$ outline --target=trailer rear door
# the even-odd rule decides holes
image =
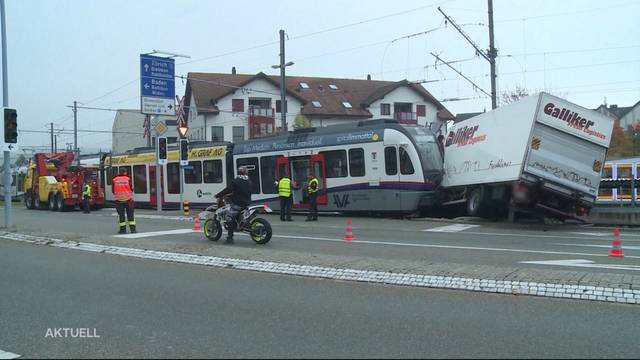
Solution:
[[[585,195],[589,194],[593,201],[597,195],[600,178],[600,174],[606,155],[606,148],[598,144],[542,124],[536,122],[527,152],[523,177],[526,178],[531,175],[548,181],[547,186],[552,187],[556,183],[555,189],[567,193],[578,191]]]

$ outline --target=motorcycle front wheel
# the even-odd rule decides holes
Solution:
[[[272,229],[269,222],[264,219],[260,218],[256,218],[251,222],[250,227],[250,236],[252,240],[258,244],[265,244],[269,242],[272,236]]]
[[[222,232],[222,228],[220,222],[215,219],[207,219],[204,224],[203,229],[205,236],[211,241],[217,241],[220,239]]]

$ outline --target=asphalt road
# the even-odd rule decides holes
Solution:
[[[502,223],[456,224],[426,220],[408,220],[369,218],[353,218],[354,243],[342,240],[345,233],[345,218],[321,216],[319,222],[304,222],[302,216],[294,216],[295,222],[281,222],[276,214],[265,217],[273,224],[274,239],[266,246],[257,246],[246,237],[237,236],[234,256],[243,256],[242,250],[289,254],[289,258],[296,258],[296,254],[312,255],[318,258],[333,256],[376,260],[421,263],[449,263],[476,266],[520,267],[535,269],[560,269],[578,272],[589,272],[640,275],[640,231],[623,229],[621,236],[625,258],[608,258],[613,238],[613,229],[578,226],[544,226],[522,223],[514,225]],[[202,233],[187,233],[176,235],[160,235],[137,238],[114,238],[117,228],[113,209],[105,209],[86,215],[79,212],[69,213],[27,210],[18,205],[14,210],[14,221],[19,232],[83,241],[89,239],[119,245],[200,253],[211,249],[213,244],[204,239]],[[154,210],[137,210],[139,233],[192,228],[193,223],[171,218],[167,216],[157,218]],[[563,267],[524,263],[531,261],[553,261],[582,258],[597,263],[599,267]]]
[[[640,318],[636,306],[451,291],[333,281],[220,269],[73,251],[1,240],[0,248],[0,349],[28,358],[127,357],[372,357],[383,358],[430,357],[519,358],[523,357],[590,358],[637,357],[640,351],[637,335],[640,330]],[[90,328],[100,338],[46,338],[47,330],[53,328]]]

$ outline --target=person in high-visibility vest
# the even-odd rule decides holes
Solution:
[[[319,182],[317,178],[313,175],[311,175],[307,186],[307,190],[309,202],[310,206],[309,213],[305,221],[317,221],[317,196],[319,188]]]
[[[118,214],[119,234],[125,234],[126,232],[125,211],[131,234],[132,233],[136,233],[136,222],[134,216],[134,206],[132,194],[132,184],[125,168],[120,168],[119,175],[113,178],[112,187],[115,200],[116,208]]]
[[[280,221],[292,221],[291,215],[292,199],[292,190],[291,181],[285,172],[277,183],[278,193],[280,201]]]
[[[85,183],[83,190],[83,212],[86,213],[90,213],[90,203],[91,191],[91,187],[88,180]]]

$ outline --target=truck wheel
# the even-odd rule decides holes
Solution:
[[[34,208],[37,209],[42,209],[42,205],[40,201],[39,195],[38,194],[34,194],[33,196],[34,200]]]
[[[56,211],[58,207],[58,205],[56,201],[56,197],[54,193],[50,193],[48,197],[48,206],[49,210],[54,211]]]
[[[55,196],[56,201],[57,205],[57,210],[61,212],[66,211],[67,208],[65,204],[64,203],[64,197],[62,193],[57,193]]]
[[[481,207],[482,197],[481,188],[474,188],[471,192],[467,198],[467,215],[472,217],[479,216]]]
[[[29,209],[34,209],[34,199],[32,195],[31,191],[27,191],[24,196],[25,204],[26,208]]]

